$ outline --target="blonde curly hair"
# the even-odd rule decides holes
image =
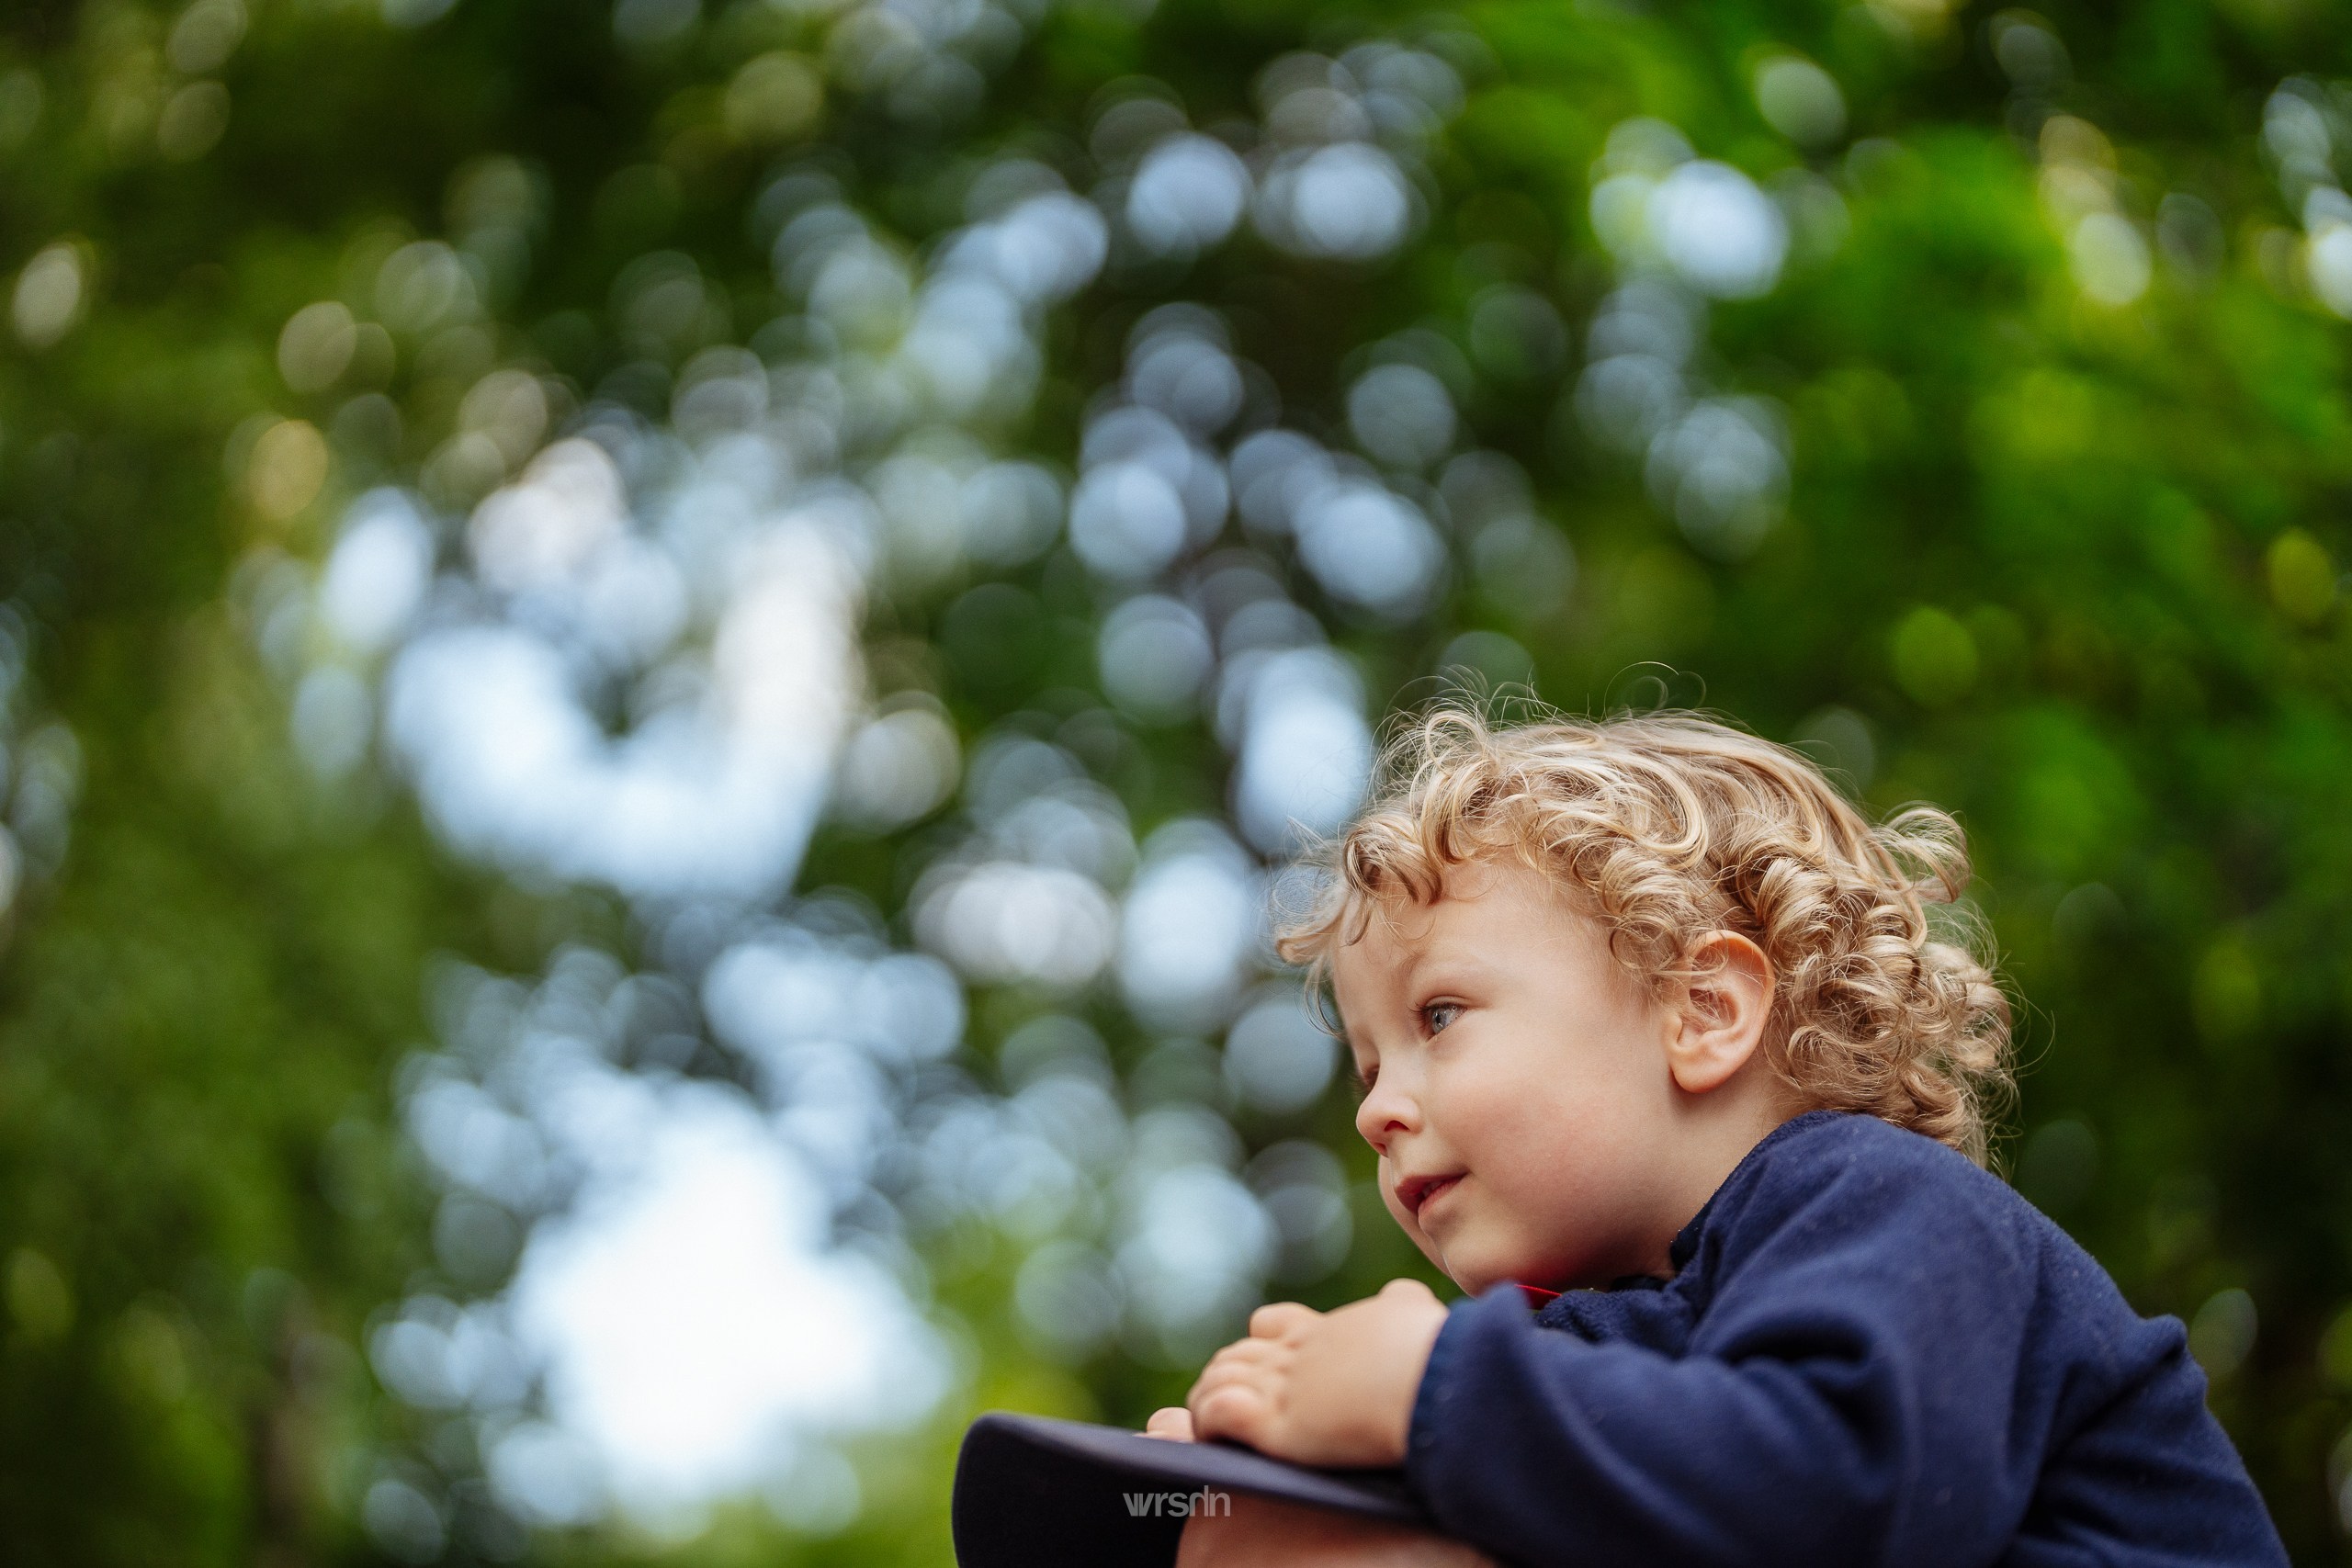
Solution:
[[[1337,948],[1358,938],[1374,906],[1403,896],[1425,906],[1440,897],[1448,867],[1511,858],[1570,886],[1607,929],[1612,953],[1658,996],[1692,976],[1688,955],[1707,933],[1731,931],[1756,942],[1771,964],[1776,985],[1763,1045],[1775,1069],[1805,1106],[1863,1112],[1932,1137],[1985,1164],[1990,1127],[2012,1089],[2009,1005],[1966,920],[1928,920],[1928,906],[1953,903],[1970,878],[1963,836],[1952,816],[1917,805],[1873,827],[1803,755],[1697,713],[1664,712],[1593,720],[1558,718],[1496,728],[1476,711],[1443,705],[1412,719],[1386,747],[1369,806],[1317,855],[1328,874],[1314,908],[1277,931],[1277,949],[1320,989]]]

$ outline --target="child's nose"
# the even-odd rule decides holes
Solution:
[[[1378,1152],[1386,1154],[1389,1143],[1396,1135],[1419,1129],[1418,1104],[1396,1078],[1402,1075],[1384,1074],[1375,1081],[1357,1109],[1356,1124],[1361,1135]]]

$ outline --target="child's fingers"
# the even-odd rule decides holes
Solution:
[[[1182,1405],[1157,1409],[1148,1420],[1145,1435],[1159,1438],[1187,1442],[1194,1440],[1193,1420],[1191,1412]]]
[[[1268,1304],[1254,1310],[1250,1320],[1250,1334],[1254,1339],[1274,1338],[1306,1326],[1322,1315],[1300,1303],[1286,1302]]]
[[[1207,1365],[1214,1367],[1221,1362],[1229,1365],[1268,1365],[1294,1354],[1292,1347],[1272,1338],[1252,1338],[1234,1342],[1219,1349]]]
[[[1204,1393],[1196,1387],[1190,1404],[1195,1436],[1200,1440],[1227,1437],[1257,1447],[1272,1420],[1272,1404],[1264,1392],[1251,1383],[1231,1382]]]
[[[1277,1375],[1274,1363],[1262,1358],[1228,1357],[1221,1355],[1203,1370],[1187,1397],[1187,1405],[1197,1414],[1201,1400],[1211,1393],[1228,1386],[1242,1385],[1263,1388]]]

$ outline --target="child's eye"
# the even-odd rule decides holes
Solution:
[[[1464,1010],[1459,1003],[1439,1002],[1425,1006],[1422,1010],[1423,1021],[1428,1032],[1431,1034],[1441,1032],[1457,1020]]]

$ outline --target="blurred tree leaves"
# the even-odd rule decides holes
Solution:
[[[2344,7],[2322,3],[2051,9],[1725,3],[1679,12],[1487,0],[1444,25],[1471,94],[1432,152],[1421,234],[1385,266],[1312,265],[1245,236],[1178,272],[1103,282],[1054,320],[1053,374],[1024,436],[1062,462],[1143,309],[1170,294],[1215,304],[1301,424],[1337,439],[1369,346],[1414,330],[1451,346],[1465,422],[1532,475],[1544,543],[1489,531],[1462,541],[1451,599],[1401,629],[1315,598],[1378,704],[1427,696],[1435,662],[1469,628],[1515,638],[1546,698],[1574,709],[1627,700],[1653,660],[1679,671],[1662,689],[1819,747],[1877,807],[1926,795],[1962,810],[1985,875],[1979,894],[2027,1006],[2030,1060],[2012,1168],[2150,1310],[2182,1314],[2298,1560],[2338,1561],[2352,1392],[2352,1084],[2347,1084],[2352,623],[2343,606],[2352,458],[2346,327],[2313,298],[2304,220],[2260,137],[2279,83],[2347,73]],[[844,78],[849,46],[814,14],[744,3],[678,30],[560,4],[143,6],[54,0],[0,20],[0,240],[12,330],[0,361],[0,588],[33,628],[20,712],[61,715],[84,759],[63,871],[15,906],[0,999],[0,1509],[27,1563],[365,1560],[353,1458],[420,1424],[375,1391],[358,1349],[370,1314],[430,1262],[427,1200],[391,1127],[392,1065],[418,1035],[429,954],[523,969],[612,910],[495,885],[451,862],[384,780],[322,787],[292,750],[255,596],[231,578],[258,542],[314,558],[348,496],[437,453],[494,366],[528,363],[558,390],[667,400],[667,369],[707,343],[751,341],[781,309],[753,200],[775,165],[809,149],[916,245],[951,227],[982,162],[1020,151],[1083,178],[1091,108],[1114,79],[1145,73],[1180,90],[1199,124],[1247,112],[1267,60],[1421,21],[1379,8],[1171,3],[1139,27],[1108,7],[1057,10],[1005,57],[972,118],[892,111]],[[1713,307],[1693,373],[1781,409],[1791,462],[1785,513],[1747,556],[1711,551],[1577,416],[1575,389],[1618,267],[1592,232],[1593,169],[1616,125],[1655,116],[1781,195],[1804,229],[1779,288]],[[1099,599],[1064,551],[1037,567],[873,615],[874,668],[943,700],[967,739],[1012,714],[1069,718],[1091,683]],[[1223,753],[1193,722],[1080,744],[1142,829],[1225,798]],[[1182,1380],[1111,1354],[1073,1380],[989,1328],[978,1398],[1134,1417]],[[479,323],[399,344],[379,325],[385,259],[431,235],[470,256],[489,307]],[[841,1562],[933,1554],[946,1450],[930,1438],[876,1462],[875,1495],[916,1502],[816,1553]],[[1844,93],[1845,141],[1792,145],[1757,106],[1756,70],[1780,48],[1818,60]],[[831,829],[808,871],[898,908],[923,845]],[[2086,178],[2127,225],[2146,289],[2115,308],[2075,206]],[[1332,1299],[1408,1265],[1400,1240],[1367,1213]],[[747,1513],[695,1549],[714,1563],[770,1551],[773,1529]],[[1006,1282],[992,1265],[943,1293],[994,1326]],[[557,1558],[659,1555],[601,1538],[542,1545]],[[605,321],[658,272],[674,307]],[[1342,1106],[1250,1135],[1311,1130],[1345,1147]],[[1025,1004],[981,998],[980,1033],[1002,1034]]]

